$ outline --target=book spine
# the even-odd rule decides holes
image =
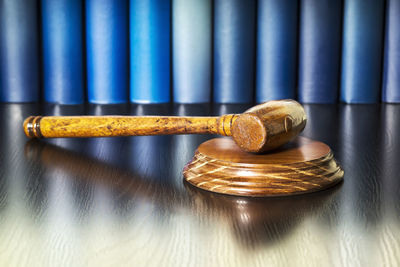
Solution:
[[[128,4],[128,0],[86,0],[86,33],[87,55],[87,62],[88,98],[89,102],[102,104],[127,102],[128,98]]]
[[[38,26],[38,2],[35,0],[11,0],[13,1],[0,0],[0,81],[0,101],[5,102],[31,102],[39,100],[39,59],[38,55],[39,51]]]
[[[382,49],[383,45],[384,17],[384,1],[368,0],[345,0],[344,5],[342,62],[341,85],[341,101],[348,103],[371,103],[378,102],[380,98]]]
[[[387,0],[386,19],[386,27],[385,46],[384,63],[382,97],[382,102],[396,103],[400,103],[400,0]]]
[[[173,45],[172,49],[173,57],[173,101],[180,103],[196,103],[209,102],[211,98],[212,36],[212,0],[173,0],[172,9],[172,14]]]
[[[84,99],[83,57],[82,49],[83,45],[83,31],[82,19],[83,5],[82,0],[42,0],[42,17],[43,51],[44,83],[44,97],[45,101],[63,104],[76,104],[83,103]]]
[[[221,103],[247,103],[253,101],[254,74],[255,54],[255,46],[256,0],[250,0],[246,1],[238,0],[216,0],[214,3],[214,80],[214,102]]]
[[[148,1],[136,0],[130,0],[130,63],[130,98],[131,102],[142,103],[161,103],[170,101],[170,24],[171,4],[169,0],[152,0]]]
[[[338,96],[338,91],[340,80],[340,68],[342,7],[342,1],[316,0],[301,0],[299,48],[299,80],[298,84],[299,92],[299,101],[307,103],[336,103]]]
[[[262,102],[277,99],[291,98],[295,97],[297,62],[297,40],[298,18],[298,1],[288,0],[282,0],[278,1],[272,0],[258,0],[258,23],[257,60],[256,89],[256,102]]]

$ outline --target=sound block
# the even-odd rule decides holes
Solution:
[[[276,150],[263,154],[256,154],[244,152],[229,138],[217,138],[206,141],[199,146],[191,162],[186,165],[183,171],[184,179],[191,184],[202,189],[214,192],[232,195],[257,197],[272,196],[282,196],[308,193],[325,189],[336,184],[342,180],[344,173],[333,157],[331,149],[324,143],[303,137],[297,137],[295,140]]]

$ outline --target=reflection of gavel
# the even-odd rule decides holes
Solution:
[[[69,175],[71,179],[77,179],[89,185],[101,185],[105,188],[112,190],[117,196],[125,196],[151,203],[156,207],[168,213],[179,212],[183,210],[186,215],[189,211],[203,220],[207,218],[214,218],[225,222],[230,225],[234,235],[243,246],[251,248],[258,245],[269,244],[278,241],[282,241],[284,237],[298,226],[304,218],[321,210],[329,210],[338,188],[336,187],[320,192],[288,198],[277,197],[273,198],[247,198],[214,194],[197,189],[188,183],[184,184],[186,190],[181,190],[171,184],[161,183],[157,177],[143,176],[100,160],[53,145],[35,140],[31,140],[25,144],[25,155],[28,160],[38,163],[43,167]],[[159,164],[156,162],[150,162],[150,169],[152,164]]]
[[[241,114],[230,114],[217,117],[187,117],[165,116],[44,116],[31,116],[24,121],[24,131],[28,137],[43,137],[47,138],[64,137],[100,137],[123,136],[154,135],[181,134],[217,134],[227,136],[232,136],[237,145],[247,152],[263,152],[280,146],[290,141],[304,129],[306,122],[306,117],[303,107],[297,102],[293,100],[282,100],[278,101],[271,101],[254,107]]]

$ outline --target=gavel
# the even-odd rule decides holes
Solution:
[[[169,116],[42,116],[31,116],[24,121],[23,126],[26,135],[31,138],[92,137],[133,136],[152,135],[191,134],[216,134],[224,136],[231,136],[237,145],[243,150],[248,152],[259,153],[274,149],[290,141],[302,131],[306,124],[306,115],[302,106],[294,100],[278,100],[264,103],[253,107],[241,114],[229,114],[216,117],[191,117]]]

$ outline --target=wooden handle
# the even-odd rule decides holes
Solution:
[[[180,134],[202,134],[207,133],[228,136],[232,135],[230,129],[237,115],[230,114],[219,117],[186,117],[164,116],[43,116],[32,116],[27,118],[24,122],[24,130],[26,135],[31,138],[37,137],[38,138],[76,137],[101,137],[124,136],[157,135]]]
[[[185,117],[163,116],[68,116],[29,117],[24,122],[24,130],[26,135],[31,138],[37,137],[41,138],[70,137],[98,137],[177,134],[217,134],[227,136],[232,136],[237,145],[242,149],[249,152],[262,152],[274,149],[292,140],[303,130],[306,124],[306,115],[302,106],[294,100],[280,100],[278,101],[270,101],[256,106],[241,114],[230,114],[217,117]]]

